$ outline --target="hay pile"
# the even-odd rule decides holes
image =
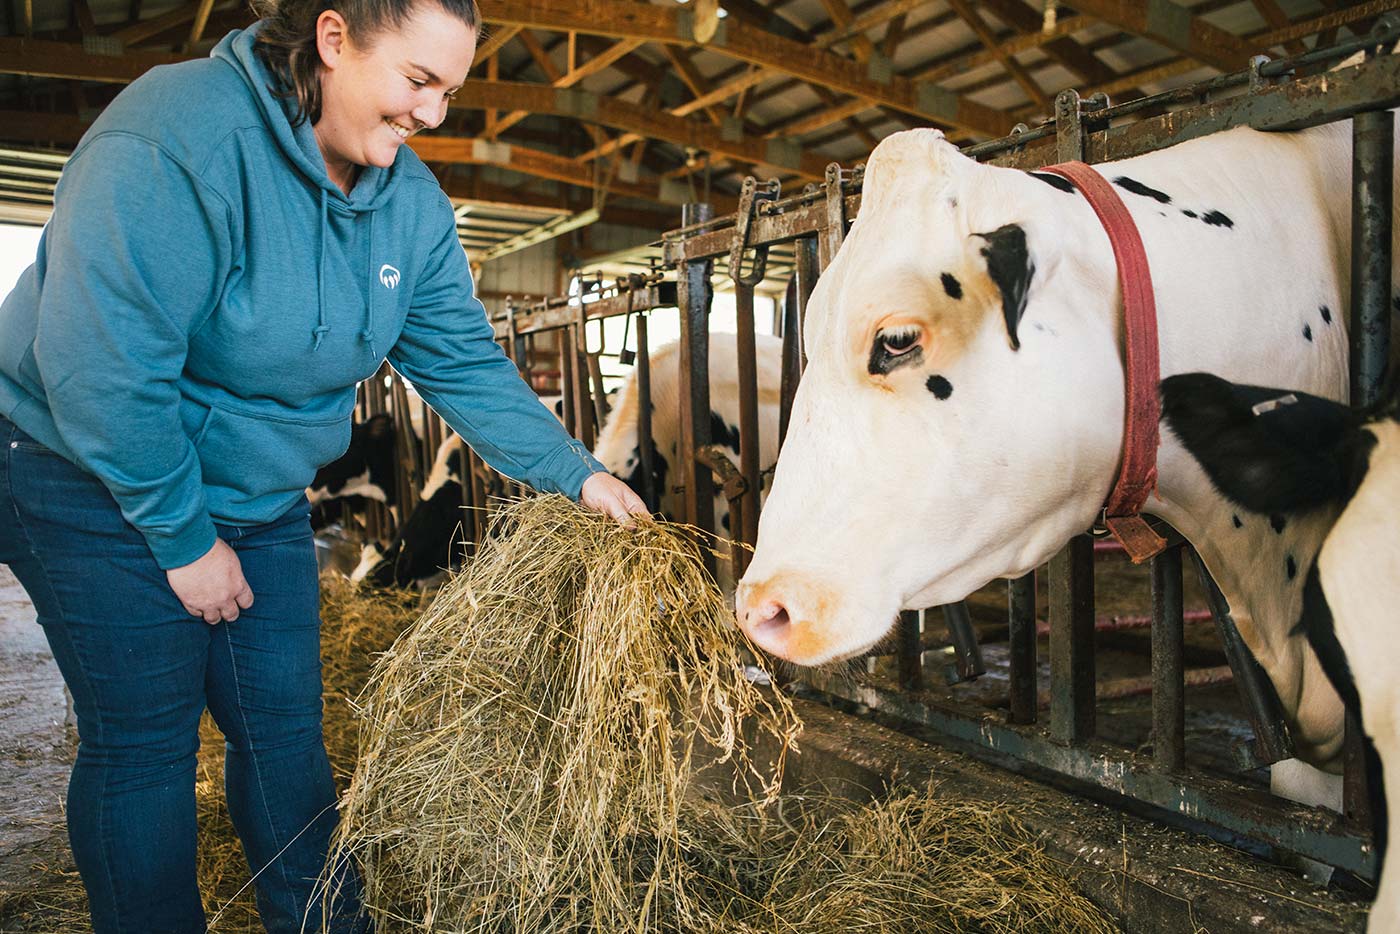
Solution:
[[[553,496],[514,503],[502,511],[477,558],[442,590],[429,610],[377,665],[364,696],[358,770],[343,804],[338,846],[359,863],[378,932],[848,932],[1094,932],[1115,930],[1004,810],[943,805],[927,790],[864,808],[823,800],[774,799],[782,768],[760,769],[754,740],[786,749],[801,729],[784,694],[755,687],[744,678],[731,615],[691,549],[667,527],[649,522],[629,531]],[[710,778],[736,805],[705,798],[692,770],[707,747],[728,764],[725,779]]]
[[[363,867],[368,901],[382,932],[398,921],[429,930],[529,931],[572,930],[621,931],[653,926],[668,901],[682,892],[679,817],[696,752],[706,747],[733,758],[760,800],[774,795],[779,775],[757,771],[739,734],[745,723],[789,746],[799,727],[785,696],[756,689],[744,678],[730,613],[694,553],[668,528],[644,521],[631,531],[555,496],[513,502],[496,514],[491,534],[473,562],[440,591],[434,603],[376,668],[364,698],[358,769],[343,804],[340,843]]]

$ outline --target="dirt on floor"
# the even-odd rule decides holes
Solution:
[[[68,721],[68,708],[63,683],[29,599],[9,569],[0,564],[0,933],[12,929],[4,907],[14,896],[32,890],[47,873],[73,871],[63,818],[68,773],[76,747],[76,735]]]

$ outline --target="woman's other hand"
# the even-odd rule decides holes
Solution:
[[[203,556],[190,564],[167,571],[167,579],[172,590],[190,614],[201,618],[210,625],[225,621],[232,622],[238,618],[240,610],[250,608],[255,600],[241,569],[241,564],[234,550],[221,539],[216,539],[214,546]]]
[[[588,508],[605,514],[625,525],[630,524],[632,515],[645,516],[649,514],[645,503],[624,483],[606,472],[599,471],[592,474],[583,484],[580,497],[581,504]]]

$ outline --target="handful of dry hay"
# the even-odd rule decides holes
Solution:
[[[788,746],[800,728],[784,695],[755,688],[744,677],[731,615],[691,547],[662,525],[643,521],[630,530],[554,496],[514,502],[500,512],[481,551],[375,668],[363,697],[359,766],[344,802],[338,846],[356,857],[364,873],[367,904],[384,932],[395,920],[427,930],[543,931],[576,930],[620,931],[656,927],[655,917],[683,886],[679,820],[698,745],[714,747],[754,783],[759,798],[774,796],[780,776],[758,772],[739,733],[746,721]]]

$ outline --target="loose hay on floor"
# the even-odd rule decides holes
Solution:
[[[360,862],[378,931],[601,932],[889,931],[1094,932],[1114,929],[1003,810],[944,806],[928,793],[894,798],[869,808],[778,808],[772,799],[782,775],[758,769],[742,727],[787,745],[801,729],[785,697],[744,680],[731,614],[688,545],[670,528],[645,521],[630,531],[554,496],[512,503],[497,516],[491,539],[375,668],[362,702],[359,766],[343,804],[339,846]],[[691,769],[702,746],[713,746],[730,764],[751,802],[730,808],[702,799]]]

